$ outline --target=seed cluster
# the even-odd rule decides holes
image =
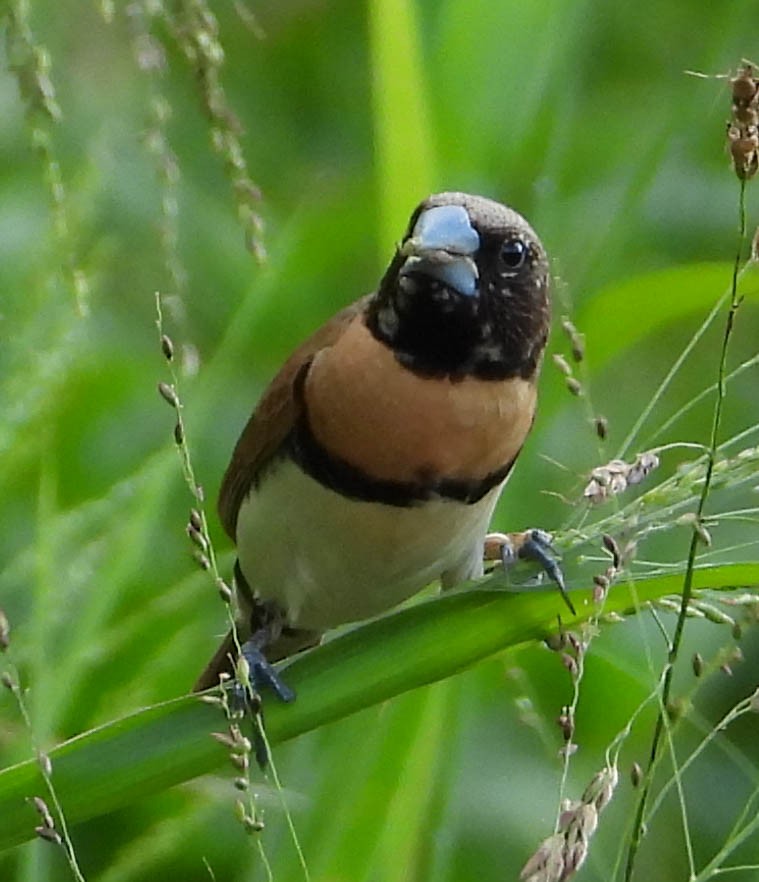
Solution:
[[[566,803],[560,816],[557,832],[543,841],[520,873],[520,882],[565,882],[574,876],[587,858],[590,840],[598,827],[598,816],[611,800],[618,781],[618,772],[616,766],[610,765],[599,771],[587,786],[579,801]]]
[[[221,677],[221,688],[218,694],[209,694],[201,697],[204,702],[220,706],[229,724],[226,732],[211,732],[212,737],[229,751],[229,759],[238,773],[233,782],[234,788],[245,797],[238,797],[235,802],[235,816],[247,833],[260,833],[264,828],[263,817],[257,806],[258,794],[251,789],[250,766],[250,758],[253,754],[260,767],[264,768],[269,760],[268,748],[263,735],[260,698],[254,694],[247,695],[247,708],[250,714],[255,720],[253,741],[244,735],[240,727],[241,720],[245,718],[245,712],[238,707],[236,688],[225,688],[230,677],[224,673]]]
[[[570,345],[573,363],[579,364],[583,361],[585,353],[585,341],[584,337],[567,317],[563,317],[561,324],[564,333]],[[553,357],[554,364],[565,377],[565,385],[572,395],[579,397],[583,395],[583,388],[581,382],[574,376],[573,367],[562,354],[556,353]]]
[[[727,134],[728,146],[736,175],[741,180],[749,180],[754,176],[759,168],[759,81],[754,75],[754,66],[745,62],[736,75],[730,80],[732,95],[732,116],[727,126]]]
[[[595,469],[591,473],[590,480],[583,492],[583,497],[593,504],[601,503],[611,496],[624,492],[629,486],[637,484],[644,480],[648,474],[659,466],[659,458],[656,453],[649,451],[638,455],[632,464],[621,460],[613,460],[606,464]]]

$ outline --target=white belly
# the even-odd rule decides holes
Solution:
[[[407,508],[346,499],[310,478],[289,460],[277,464],[242,504],[236,526],[239,563],[252,589],[265,599],[276,599],[287,613],[291,626],[323,631],[347,622],[366,619],[394,606],[443,575],[447,584],[480,574],[482,569],[482,543],[502,485],[495,487],[473,506],[449,500],[435,500]]]

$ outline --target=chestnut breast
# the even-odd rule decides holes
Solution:
[[[400,364],[391,349],[376,339],[366,326],[361,316],[357,316],[333,345],[317,354],[306,377],[304,393],[312,435],[325,449],[376,479],[414,482],[446,478],[466,480],[482,479],[511,462],[519,451],[532,424],[536,400],[535,382],[517,377],[499,381],[482,380],[471,376],[456,380],[421,376]]]

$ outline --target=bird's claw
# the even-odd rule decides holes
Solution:
[[[241,648],[242,656],[248,664],[250,683],[256,693],[264,689],[270,689],[282,701],[288,703],[295,700],[295,691],[286,685],[274,667],[266,658],[263,652],[252,640],[248,640]]]
[[[505,534],[501,533],[489,534],[485,540],[485,560],[499,560],[505,568],[510,568],[518,560],[529,560],[537,563],[557,586],[565,602],[573,615],[577,615],[575,609],[567,593],[563,573],[553,551],[551,534],[541,529],[529,529],[522,532]]]
[[[248,673],[246,678],[237,677],[230,688],[230,707],[232,712],[241,716],[250,715],[254,723],[253,742],[255,756],[260,769],[265,770],[269,760],[269,750],[263,731],[262,701],[260,693],[261,689],[269,689],[283,702],[292,702],[295,698],[295,691],[285,684],[273,666],[265,657],[262,651],[252,639],[241,646],[241,655],[247,665]]]

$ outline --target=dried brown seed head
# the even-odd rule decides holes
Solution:
[[[211,737],[224,746],[234,750],[237,746],[237,743],[235,739],[231,737],[228,733],[215,732],[211,732]]]
[[[571,393],[573,395],[577,397],[581,396],[583,391],[581,383],[575,378],[570,376],[565,378],[565,384],[567,388]]]
[[[619,568],[620,564],[620,552],[618,544],[614,538],[610,534],[604,533],[602,536],[602,542],[604,547],[612,556],[614,567]]]
[[[230,756],[230,760],[234,766],[243,772],[247,771],[249,767],[249,760],[247,754],[240,754],[232,753]]]
[[[745,105],[755,101],[758,89],[758,85],[753,75],[754,71],[753,66],[749,63],[744,63],[736,75],[730,81],[733,102],[736,104]]]
[[[43,825],[35,827],[35,833],[39,838],[52,843],[53,844],[60,846],[62,845],[62,839],[59,833],[55,829]]]
[[[566,653],[561,653],[561,663],[573,678],[577,676],[579,671],[577,660],[573,656]]]
[[[163,382],[158,382],[158,389],[159,393],[164,400],[175,409],[179,407],[179,401],[175,389],[170,384]]]
[[[572,369],[564,356],[559,353],[555,353],[552,357],[554,363],[564,376],[568,377],[572,375]]]
[[[564,706],[557,720],[557,724],[561,730],[565,743],[571,740],[573,736],[575,728],[573,712],[571,706]]]
[[[573,359],[577,362],[583,361],[585,350],[585,340],[584,335],[580,333],[571,321],[567,317],[563,317],[561,324],[563,330],[569,340],[571,345]]]
[[[199,550],[197,550],[192,554],[193,558],[201,569],[204,571],[209,571],[211,568],[211,563],[208,557]]]
[[[639,763],[634,762],[631,768],[630,773],[630,778],[633,788],[638,788],[643,779],[643,772],[641,767]]]
[[[169,336],[165,334],[160,337],[160,341],[162,352],[167,361],[172,361],[174,354],[174,347],[173,342]]]
[[[186,530],[188,536],[195,545],[206,553],[208,549],[208,543],[205,537],[201,531],[195,527],[194,527],[192,523],[188,523]]]
[[[41,797],[35,796],[31,798],[31,800],[42,821],[43,825],[50,828],[54,828],[55,826],[54,820],[45,801]]]
[[[218,592],[223,602],[229,604],[233,598],[233,593],[230,587],[220,578],[216,582]]]
[[[254,818],[247,816],[243,822],[243,825],[247,833],[259,833],[264,830],[264,822],[258,818]]]

